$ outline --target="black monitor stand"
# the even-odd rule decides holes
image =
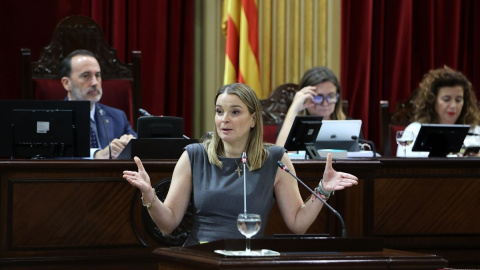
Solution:
[[[321,159],[321,157],[318,152],[315,146],[315,143],[305,143],[305,149],[307,154],[310,159]]]

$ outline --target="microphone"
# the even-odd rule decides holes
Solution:
[[[112,159],[112,156],[111,145],[107,129],[105,124],[104,113],[105,113],[103,109],[99,106],[99,113],[102,119],[102,122],[105,133],[107,138],[109,154],[109,159]]]
[[[345,238],[346,236],[346,230],[345,225],[343,219],[340,214],[323,199],[315,192],[311,189],[302,181],[296,176],[293,174],[291,172],[281,161],[278,161],[278,166],[283,170],[290,174],[293,177],[300,183],[318,199],[326,206],[339,218],[342,228],[342,237]]]
[[[350,137],[354,140],[357,140],[362,143],[367,143],[371,145],[372,146],[373,158],[377,157],[376,156],[376,148],[374,142],[370,140],[366,140],[362,139],[357,136],[354,136]]]
[[[145,110],[141,108],[139,108],[139,112],[143,114],[145,116],[153,116]]]

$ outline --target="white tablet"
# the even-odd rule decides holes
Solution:
[[[322,125],[317,137],[315,145],[318,150],[323,149],[341,149],[349,151],[359,151],[358,140],[359,135],[361,130],[362,120],[322,120]]]

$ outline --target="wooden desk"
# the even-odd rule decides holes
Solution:
[[[104,269],[126,269],[133,266],[137,269],[157,269],[157,259],[151,256],[153,249],[161,246],[147,231],[142,220],[142,208],[139,192],[130,186],[122,177],[122,170],[135,168],[133,161],[53,160],[2,160],[0,165],[0,266],[4,269],[39,269],[43,266],[52,269],[74,269],[73,265],[102,265]],[[477,213],[480,208],[480,159],[393,159],[383,158],[379,160],[336,160],[333,168],[357,175],[360,179],[359,185],[337,193],[328,201],[344,217],[348,237],[383,237],[386,248],[437,254],[449,261],[449,266],[480,267],[480,218]],[[293,161],[298,175],[311,187],[316,186],[323,173],[324,161]],[[340,236],[341,228],[335,215],[324,209],[307,233],[327,233],[331,236]],[[154,183],[162,179],[171,177],[176,161],[147,160],[144,164]],[[275,207],[268,221],[266,235],[289,233]],[[304,197],[308,196],[307,191],[300,189]]]

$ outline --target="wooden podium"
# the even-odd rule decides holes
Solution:
[[[447,266],[447,261],[436,255],[425,254],[395,250],[383,249],[383,238],[342,238],[320,237],[298,237],[296,238],[276,238],[252,239],[251,246],[253,250],[267,249],[279,252],[281,256],[259,257],[231,257],[218,254],[213,251],[218,250],[245,250],[245,239],[237,239],[222,240],[184,248],[157,248],[153,252],[159,259],[159,269],[293,269],[440,269]]]

